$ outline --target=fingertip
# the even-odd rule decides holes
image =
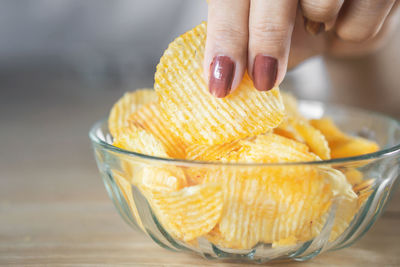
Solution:
[[[278,60],[274,57],[268,55],[258,54],[254,59],[252,71],[252,77],[255,88],[260,91],[267,91],[273,88],[276,82],[277,75],[278,69]]]
[[[235,69],[235,63],[230,57],[221,55],[216,55],[213,59],[210,65],[209,76],[209,92],[216,97],[221,98],[227,96],[230,92],[232,88],[232,84],[234,79]]]
[[[233,79],[231,91],[229,92],[234,92],[239,86],[242,81],[243,77],[245,73],[247,64],[245,59],[241,60],[237,60],[235,64],[235,71]]]

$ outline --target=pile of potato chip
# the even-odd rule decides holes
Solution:
[[[330,166],[300,164],[278,165],[273,163],[317,161],[358,155],[373,152],[379,149],[377,143],[358,137],[353,137],[340,131],[329,118],[310,120],[303,117],[298,111],[296,100],[292,95],[280,93],[278,87],[266,92],[258,92],[247,74],[237,89],[225,98],[215,98],[210,94],[202,75],[202,67],[207,24],[203,23],[174,40],[161,58],[155,76],[155,89],[141,89],[124,95],[112,108],[109,118],[109,130],[114,139],[113,145],[120,148],[156,157],[215,162],[238,163],[234,165],[228,164],[181,166],[169,164],[145,165],[133,160],[121,160],[121,170],[113,170],[114,178],[124,195],[139,226],[143,228],[132,194],[131,184],[137,186],[146,197],[160,223],[174,238],[189,242],[202,237],[223,248],[248,249],[260,243],[268,243],[274,246],[291,245],[312,239],[321,232],[331,208],[336,205],[337,212],[329,240],[335,240],[348,226],[355,214],[369,194],[372,184],[370,180],[365,180],[355,167],[338,169]],[[256,163],[244,165],[240,163]]]

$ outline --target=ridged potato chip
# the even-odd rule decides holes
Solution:
[[[343,173],[338,170],[333,168],[329,166],[323,165],[325,166],[318,166],[317,168],[319,172],[324,178],[324,179],[330,183],[333,196],[340,196],[345,197],[351,199],[357,198],[357,196],[354,191],[353,192],[352,186],[347,180]]]
[[[108,127],[111,134],[114,138],[119,135],[128,124],[128,116],[135,111],[143,105],[150,102],[157,101],[157,95],[153,89],[139,89],[135,91],[125,93],[123,97],[118,100],[111,109],[108,120]]]
[[[353,186],[353,190],[358,194],[362,193],[362,192],[371,190],[373,186],[374,182],[374,179],[368,179],[361,182],[360,182]]]
[[[174,127],[176,133],[189,143],[206,144],[212,145],[230,142],[234,140],[263,133],[279,125],[284,115],[284,108],[278,87],[266,92],[260,92],[255,89],[251,80],[246,74],[237,89],[225,98],[216,98],[209,93],[207,84],[203,76],[203,67],[204,49],[206,37],[206,23],[202,23],[173,41],[160,59],[155,76],[155,89],[159,97],[160,104],[168,120]]]
[[[223,160],[227,158],[231,152],[236,151],[240,148],[240,142],[241,141],[237,140],[232,142],[221,144],[216,145],[194,144],[190,145],[186,150],[186,158],[191,160],[212,161],[216,161]]]
[[[355,190],[353,190],[350,184],[345,182],[345,177],[338,170],[325,166],[321,167],[318,167],[320,174],[331,186],[331,194],[338,199],[334,220],[329,239],[331,242],[337,239],[348,227],[350,223],[359,209],[360,205],[360,194]],[[328,212],[313,221],[300,232],[299,240],[305,241],[310,239],[310,237],[314,237],[319,234],[328,217]]]
[[[260,135],[252,140],[245,140],[241,141],[242,148],[239,151],[241,154],[238,161],[242,162],[274,163],[285,162],[298,162],[319,160],[317,156],[309,152],[309,148],[306,145],[273,133],[268,133],[266,134]]]
[[[150,192],[170,192],[177,191],[183,188],[187,185],[185,174],[182,169],[174,166],[167,166],[161,167],[147,166],[142,169],[141,173],[137,177],[139,179],[134,179],[133,183],[137,184],[141,189]]]
[[[371,179],[359,182],[359,179],[362,179],[362,173],[357,170],[353,168],[351,168],[345,171],[346,177],[349,181],[349,184],[356,183],[356,185],[352,184],[353,194],[343,194],[338,198],[338,202],[335,215],[334,222],[330,235],[329,240],[331,242],[337,239],[349,226],[354,217],[357,213],[366,200],[372,192],[373,180]],[[315,223],[324,223],[326,218],[322,217]]]
[[[297,100],[291,93],[283,91],[281,91],[281,94],[282,98],[285,108],[285,113],[287,117],[303,119],[305,118],[300,114],[298,107]]]
[[[126,202],[129,206],[131,210],[131,213],[138,225],[144,231],[144,227],[141,220],[135,203],[133,198],[132,191],[132,186],[130,182],[129,181],[129,177],[127,177],[122,173],[116,170],[112,170],[113,175],[113,179],[114,178],[117,185],[123,194],[124,197]]]
[[[152,207],[159,221],[172,236],[184,241],[190,241],[211,231],[220,219],[223,207],[223,198],[221,186],[216,183],[209,183],[205,184],[188,187],[176,192],[162,193],[153,193],[151,198],[149,198]]]
[[[353,186],[354,186],[362,182],[363,176],[362,172],[354,168],[346,168],[343,172],[345,175],[348,182]]]
[[[318,119],[314,119],[310,120],[310,124],[317,129],[324,135],[330,146],[336,143],[340,143],[348,141],[350,138],[338,128],[330,118],[325,117],[325,118]]]
[[[218,228],[206,236],[210,241],[222,247],[240,249],[250,249],[259,242],[270,243],[294,241],[293,242],[311,239],[311,235],[305,236],[305,229],[327,212],[331,204],[332,194],[330,186],[315,170],[310,169],[302,174],[298,173],[299,167],[294,167],[293,171],[287,171],[288,176],[276,176],[275,173],[282,173],[282,171],[274,170],[283,167],[265,167],[264,172],[251,175],[251,171],[247,173],[241,172],[231,172],[224,170],[214,173],[210,173],[204,182],[220,182],[224,193],[224,208]],[[314,228],[314,234],[318,234],[318,229]],[[292,168],[287,166],[283,168]]]
[[[200,167],[194,166],[190,166],[192,167],[184,167],[182,168],[185,174],[186,174],[187,180],[188,185],[197,185],[203,183],[206,173],[207,175],[208,169],[209,168],[198,166]]]
[[[134,179],[139,179],[136,177],[140,176],[140,174],[143,168],[143,165],[139,163],[135,159],[128,155],[120,155],[119,158],[119,164],[121,172],[126,180],[130,183],[132,183]]]
[[[359,208],[358,202],[358,198],[342,198],[339,202],[336,212],[333,226],[330,234],[329,241],[331,242],[337,239],[348,227],[350,223],[353,219]]]
[[[113,145],[117,147],[135,152],[153,156],[162,157],[168,158],[166,150],[162,143],[150,133],[146,132],[143,128],[137,127],[133,125],[129,125],[129,127],[125,127],[123,131],[116,136],[114,140]]]
[[[369,197],[373,191],[374,181],[374,179],[368,179],[361,182],[354,186],[353,187],[354,192],[358,195],[358,206],[361,207],[361,206]]]
[[[293,122],[299,120],[305,121],[305,119],[299,112],[296,98],[290,93],[281,90],[281,94],[285,109],[285,115],[283,120],[279,126],[273,129],[273,132],[279,135],[295,140],[299,142],[304,142],[302,136],[296,131],[294,127]]]
[[[233,170],[227,167],[222,167],[218,170],[208,172],[204,180],[205,183],[212,182],[220,182],[224,193],[224,210],[218,226],[207,237],[212,242],[223,247],[242,249],[249,249],[260,242],[271,243],[275,246],[293,244],[299,241],[306,241],[318,235],[324,224],[321,218],[325,218],[334,197],[343,196],[353,199],[356,197],[345,177],[341,172],[327,166],[299,165],[287,166],[271,166],[255,167]],[[238,151],[240,162],[260,162],[265,163],[298,162],[316,160],[317,156],[311,153],[306,145],[275,134],[260,135],[252,140],[241,141],[243,147]]]
[[[320,119],[312,120],[309,122],[316,128],[322,132],[329,144],[331,151],[331,158],[339,158],[356,156],[375,152],[379,150],[378,144],[370,140],[364,138],[351,136],[344,133],[335,125],[331,119],[327,118]]]
[[[289,112],[290,115],[286,115],[284,121],[277,127],[272,131],[277,134],[294,140],[300,142],[307,144],[310,149],[310,151],[314,153],[324,160],[330,159],[330,149],[329,144],[326,139],[324,135],[317,129],[313,127],[310,123],[299,114],[295,114],[294,110]],[[293,109],[298,107],[294,106]],[[283,98],[287,97],[287,95]]]
[[[304,143],[305,142],[302,137],[294,128],[287,118],[285,118],[283,122],[277,127],[273,129],[273,133],[277,134],[284,137],[300,142]]]
[[[366,139],[365,138],[355,137],[357,138],[352,138],[349,141],[331,146],[331,154],[332,158],[339,158],[357,156],[361,155],[375,152],[379,150],[379,146],[374,142]]]
[[[142,107],[135,112],[130,115],[129,119],[130,123],[137,125],[138,124],[144,129],[156,137],[164,146],[168,155],[173,158],[185,158],[185,148],[186,146],[182,139],[174,132],[166,118],[160,108],[158,102],[154,102],[142,106]]]
[[[330,159],[331,153],[329,145],[324,135],[318,130],[309,124],[306,120],[294,119],[293,124],[296,131],[303,139],[310,149],[310,151],[318,155],[321,159],[326,160]]]

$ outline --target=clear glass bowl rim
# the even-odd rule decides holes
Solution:
[[[201,161],[181,159],[165,158],[148,155],[122,149],[112,145],[100,139],[97,135],[98,129],[107,122],[107,118],[103,118],[95,123],[92,127],[89,133],[90,140],[100,146],[105,150],[144,160],[150,161],[156,164],[161,164],[176,165],[190,167],[208,167],[206,166],[214,167],[218,166],[235,167],[260,167],[283,166],[314,165],[351,164],[349,163],[371,160],[376,160],[397,155],[400,154],[400,143],[388,148],[382,149],[378,151],[358,156],[316,161],[292,162],[270,163],[235,163],[219,162]],[[325,107],[327,106],[335,108],[342,108],[378,117],[386,120],[400,128],[400,121],[390,116],[380,113],[359,108],[349,107],[345,105],[341,105],[321,102],[317,101],[300,100],[301,103],[321,104]]]

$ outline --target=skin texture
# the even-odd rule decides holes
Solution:
[[[323,55],[339,57],[360,56],[370,53],[381,48],[395,28],[399,15],[398,8],[400,0],[279,0],[210,0],[209,4],[207,38],[204,65],[204,74],[209,83],[210,92],[217,97],[224,97],[236,88],[247,70],[258,90],[266,91],[281,83],[288,69],[315,55]],[[231,64],[226,69],[220,68],[217,73],[223,77],[227,76],[225,72],[233,73],[231,80],[224,88],[220,82],[216,88],[212,68],[212,64],[217,56],[223,56],[229,58],[233,63],[233,72]]]

